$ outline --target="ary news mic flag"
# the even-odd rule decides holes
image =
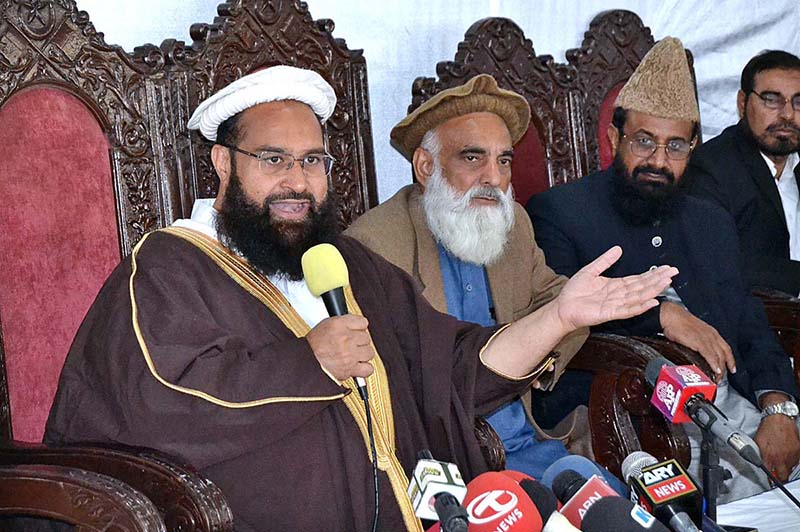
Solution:
[[[702,521],[702,494],[693,480],[676,460],[657,462],[655,458],[643,452],[637,452],[627,456],[622,465],[623,476],[631,486],[631,500],[645,509],[663,523],[670,525],[672,529],[681,532],[696,532]],[[639,466],[636,464],[642,462],[641,456],[648,458],[647,464]]]
[[[498,472],[486,472],[473,479],[467,486],[467,494],[462,505],[467,509],[469,520],[469,532],[541,532],[543,525],[542,518],[538,510],[517,481],[508,476]]]
[[[346,263],[337,248],[330,244],[324,243],[313,246],[304,253],[301,259],[301,263],[305,281],[311,294],[322,299],[330,317],[347,315],[348,313],[344,292],[344,287],[349,285],[349,275]],[[362,399],[366,400],[367,396],[366,380],[361,377],[354,377]]]
[[[691,421],[684,408],[686,402],[689,398],[698,393],[710,401],[713,401],[716,391],[716,384],[695,365],[676,366],[663,357],[648,362],[645,372],[646,379],[655,389],[650,403],[657,409],[672,423],[685,423]]]

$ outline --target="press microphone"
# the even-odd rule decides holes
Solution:
[[[407,492],[416,516],[422,519],[439,521],[441,532],[466,532],[468,528],[467,512],[461,504],[467,493],[467,488],[456,465],[435,460],[427,449],[419,452],[419,460],[413,472]]]
[[[650,454],[642,451],[636,451],[625,458],[621,466],[623,477],[631,487],[631,500],[646,510],[660,521],[669,525],[674,532],[699,532],[698,525],[702,523],[702,495],[696,484],[675,459],[659,462]]]
[[[585,532],[670,532],[667,528],[641,507],[624,498],[618,496],[614,497],[604,497],[590,507],[583,518],[581,530]]]
[[[580,474],[587,478],[596,475],[603,480],[621,496],[626,496],[625,486],[619,480],[620,488],[609,483],[607,475],[611,474],[595,462],[579,455],[568,455],[556,460],[545,469],[541,477],[541,483],[553,491],[553,480],[563,471],[570,470]]]
[[[564,470],[554,478],[552,488],[558,500],[563,503],[560,513],[565,516],[570,523],[577,528],[582,529],[582,521],[589,508],[603,497],[620,497],[606,482],[596,475],[592,475],[589,479],[572,470]]]
[[[328,243],[324,243],[313,246],[304,253],[301,259],[301,263],[305,281],[312,295],[322,298],[329,316],[334,317],[347,315],[348,311],[344,294],[344,287],[349,285],[349,275],[346,263],[336,247]],[[366,380],[362,377],[354,377],[361,397],[365,402],[368,398]]]
[[[749,436],[729,424],[726,415],[712,403],[716,389],[716,384],[694,365],[677,366],[665,358],[659,357],[646,364],[645,377],[654,390],[651,402],[671,423],[682,423],[690,420],[702,429],[710,432],[733,449],[744,459],[758,467],[763,465],[757,445]]]
[[[491,471],[481,474],[470,482],[467,487],[467,494],[463,502],[468,514],[469,522],[469,532],[541,532],[543,525],[542,518],[537,508],[517,481],[503,473]]]
[[[519,484],[537,508],[544,522],[542,532],[574,532],[579,530],[572,525],[562,514],[558,512],[559,501],[552,491],[541,483],[529,478],[519,480]]]
[[[502,470],[499,472],[517,482],[537,509],[543,522],[542,532],[574,532],[578,530],[570,524],[568,520],[558,512],[559,506],[559,502],[554,493],[550,489],[527,474],[513,470]]]
[[[669,532],[655,518],[642,508],[621,497],[601,479],[595,475],[588,479],[575,471],[567,470],[558,474],[553,481],[553,490],[558,498],[564,505],[560,511],[572,525],[583,531],[589,530],[600,531],[638,531],[645,530]]]

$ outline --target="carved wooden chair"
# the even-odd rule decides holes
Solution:
[[[340,101],[326,126],[330,151],[336,159],[333,187],[341,199],[340,221],[344,226],[377,201],[364,57],[331,35],[333,23],[328,20],[313,21],[304,3],[243,0],[221,3],[214,24],[198,24],[191,27],[192,45],[168,39],[159,46],[143,45],[130,54],[107,44],[72,0],[60,2],[0,2],[0,133],[3,137],[0,191],[7,198],[0,210],[2,256],[0,264],[0,466],[7,475],[0,475],[0,492],[21,485],[32,498],[0,499],[0,514],[12,507],[34,515],[65,516],[52,504],[36,505],[42,493],[64,498],[76,491],[66,482],[60,496],[49,485],[66,476],[82,475],[83,488],[94,482],[96,493],[112,484],[87,479],[91,472],[113,476],[153,501],[169,530],[232,530],[232,514],[218,489],[187,466],[151,450],[93,446],[52,449],[31,442],[40,441],[61,366],[75,330],[106,276],[145,233],[190,215],[194,199],[215,196],[218,182],[209,161],[210,144],[186,129],[187,118],[200,101],[237,78],[260,67],[281,63],[315,69],[332,83]],[[99,521],[80,521],[80,510],[70,515],[89,530]],[[68,472],[39,468],[40,464],[71,468]],[[38,474],[44,488],[30,491]]]
[[[531,126],[516,147],[512,171],[512,181],[517,201],[523,204],[533,195],[554,186],[574,180],[597,169],[599,159],[598,136],[589,137],[601,127],[605,139],[605,126],[585,126],[587,107],[608,98],[612,103],[617,93],[608,93],[618,90],[653,43],[650,33],[636,16],[628,12],[609,12],[597,17],[587,33],[584,43],[601,41],[612,22],[619,26],[614,31],[622,33],[635,51],[636,58],[626,59],[629,49],[597,46],[591,49],[569,52],[589,65],[598,53],[610,64],[626,66],[617,70],[609,69],[609,79],[601,77],[602,69],[598,68],[593,80],[584,80],[576,64],[558,64],[549,55],[537,56],[530,41],[513,21],[503,18],[489,18],[477,21],[467,31],[453,61],[438,62],[436,69],[438,78],[418,78],[414,81],[409,112],[441,90],[462,84],[479,73],[491,73],[501,86],[523,95],[531,106],[532,116]],[[592,334],[569,367],[595,373],[589,409],[593,451],[597,460],[618,475],[621,462],[631,451],[643,449],[658,457],[675,457],[688,465],[690,454],[683,427],[668,425],[662,416],[649,407],[649,396],[643,373],[646,363],[661,353],[651,346],[634,339],[610,335]],[[704,362],[687,350],[675,349],[676,362]],[[595,113],[595,125],[599,119]]]
[[[91,446],[54,449],[39,445],[61,367],[76,329],[106,276],[144,233],[167,223],[186,208],[178,199],[187,195],[173,147],[177,144],[174,128],[164,127],[174,122],[168,90],[186,80],[171,81],[166,75],[164,59],[138,60],[109,44],[71,0],[56,2],[0,2],[0,194],[4,199],[0,208],[0,382],[0,509],[36,513],[37,504],[52,517],[65,516],[88,530],[104,521],[98,517],[117,515],[136,529],[205,530],[232,530],[232,516],[219,490],[188,467],[154,451]],[[61,514],[69,497],[88,506]],[[152,506],[140,505],[142,499],[152,501]]]

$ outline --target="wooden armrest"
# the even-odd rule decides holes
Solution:
[[[153,503],[160,513],[169,530],[208,532],[233,532],[233,515],[222,493],[213,483],[202,477],[191,467],[156,450],[104,445],[53,447],[20,443],[12,447],[0,447],[0,466],[21,465],[49,465],[80,469],[111,477],[139,491]]]
[[[59,520],[76,526],[79,531],[93,531],[122,530],[148,532],[166,532],[166,527],[153,503],[138,491],[113,478],[80,469],[58,466],[26,465],[0,466],[0,515],[21,515]]]

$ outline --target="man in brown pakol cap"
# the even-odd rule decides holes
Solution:
[[[435,308],[463,320],[486,325],[516,321],[556,299],[567,279],[546,267],[544,256],[536,243],[528,216],[512,198],[511,167],[514,146],[528,129],[531,111],[523,96],[501,88],[489,74],[475,76],[465,84],[442,91],[403,118],[391,132],[392,145],[412,164],[418,182],[401,189],[389,200],[360,217],[346,232],[413,276],[423,286],[423,294]],[[568,418],[551,436],[535,432],[526,412],[528,394],[493,411],[486,419],[504,442],[507,467],[541,479],[550,464],[569,454],[562,441],[586,431],[571,430],[577,418]],[[549,391],[586,337],[585,329],[564,338],[554,350],[560,355],[553,368],[533,385]],[[611,483],[619,482],[600,466],[596,472],[606,475]]]
[[[608,136],[616,157],[611,168],[532,198],[527,207],[548,264],[558,273],[571,276],[599,249],[621,244],[625,256],[606,273],[616,277],[643,271],[664,263],[676,264],[680,272],[669,289],[662,293],[661,305],[636,318],[607,323],[597,330],[630,335],[662,335],[699,352],[709,363],[719,384],[716,404],[731,418],[730,423],[753,435],[766,465],[785,481],[800,457],[800,439],[795,420],[774,406],[794,401],[799,392],[787,357],[769,328],[761,303],[751,296],[741,268],[737,234],[731,217],[719,207],[687,195],[684,174],[689,156],[697,143],[699,112],[685,52],[679,40],[666,37],[649,52],[618,96]],[[721,444],[722,463],[735,472],[730,492],[720,500],[732,500],[767,488],[766,476]],[[698,464],[699,431],[689,424],[688,430],[693,449],[693,468]]]

